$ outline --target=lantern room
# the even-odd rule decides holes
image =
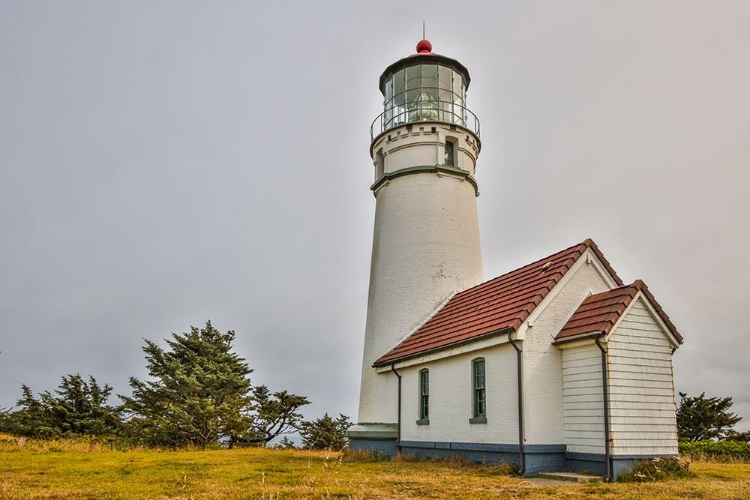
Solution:
[[[386,131],[402,125],[420,122],[439,122],[457,125],[468,129],[479,137],[479,120],[466,106],[466,94],[470,81],[468,70],[458,61],[432,52],[432,44],[426,40],[421,40],[417,45],[417,53],[402,59],[389,66],[380,77],[380,90],[384,97],[384,112],[374,120],[371,129],[371,139]]]

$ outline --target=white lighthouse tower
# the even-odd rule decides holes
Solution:
[[[466,106],[466,94],[470,81],[468,70],[458,61],[432,52],[432,45],[426,39],[417,43],[417,53],[390,64],[380,77],[379,87],[384,97],[384,111],[372,124],[370,152],[374,162],[374,182],[371,188],[376,199],[376,207],[358,422],[350,431],[354,448],[374,448],[386,451],[393,447],[398,436],[398,381],[397,374],[373,368],[373,362],[396,345],[429,317],[452,294],[481,282],[483,277],[476,200],[478,189],[474,178],[480,146],[478,119]]]

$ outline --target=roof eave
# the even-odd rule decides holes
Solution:
[[[371,367],[377,368],[395,364],[404,361],[446,350],[475,342],[496,336],[513,333],[517,330],[511,327],[506,327],[488,333],[443,346],[438,347],[391,359],[386,359],[382,361],[376,360]]]
[[[395,73],[403,68],[425,63],[430,64],[437,64],[449,67],[461,73],[464,79],[465,87],[468,90],[471,79],[467,68],[457,60],[443,55],[432,53],[414,54],[403,58],[388,66],[382,74],[379,80],[379,88],[381,93],[385,94],[385,83],[388,77]]]
[[[578,340],[582,340],[593,339],[597,337],[607,336],[607,333],[603,331],[592,331],[594,332],[589,332],[561,338],[554,341],[553,344],[556,345],[562,344]]]

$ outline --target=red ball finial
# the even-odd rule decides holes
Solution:
[[[431,53],[432,49],[432,45],[428,40],[424,39],[423,39],[417,43],[416,49],[418,54],[424,54]]]

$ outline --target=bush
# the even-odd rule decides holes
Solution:
[[[737,441],[700,441],[696,442],[679,442],[679,449],[680,454],[696,459],[706,459],[724,461],[740,460],[745,461],[750,461],[750,443]]]
[[[636,462],[636,466],[632,471],[619,475],[618,482],[649,482],[677,478],[695,477],[689,468],[690,462],[685,459],[673,457],[667,458],[656,458],[648,460],[644,460]]]
[[[279,442],[274,445],[274,448],[279,449],[287,450],[292,449],[298,449],[294,442],[291,440],[286,436],[284,436]]]
[[[302,422],[298,427],[299,432],[302,438],[302,447],[310,449],[340,451],[344,449],[348,444],[348,440],[346,436],[347,431],[352,425],[348,416],[341,414],[335,419],[331,417],[326,413],[323,417],[313,421]]]

